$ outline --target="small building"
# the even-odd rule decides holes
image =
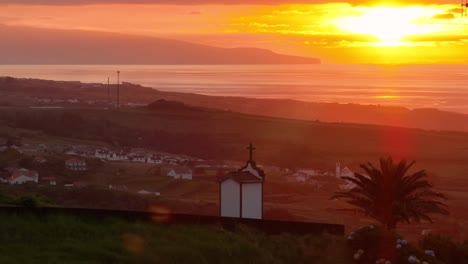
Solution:
[[[6,181],[10,184],[24,184],[29,182],[38,183],[38,179],[39,179],[37,171],[28,170],[23,168],[13,171],[12,175]]]
[[[347,177],[351,178],[355,178],[354,173],[355,172],[351,171],[348,167],[341,168],[339,161],[337,164],[336,171],[336,176],[339,178]],[[350,190],[355,187],[356,187],[356,184],[350,181],[346,180],[346,182],[342,184],[338,185],[341,190]]]
[[[145,163],[146,161],[146,157],[143,155],[131,155],[133,156],[129,156],[131,157],[129,158],[131,162],[138,162]]]
[[[111,156],[111,152],[107,150],[103,150],[97,149],[94,156],[97,158],[106,160],[110,158]]]
[[[122,152],[115,152],[111,154],[110,158],[108,158],[109,160],[114,161],[127,161],[128,159],[128,157],[126,153]]]
[[[155,164],[162,164],[162,160],[161,157],[156,156],[152,155],[151,155],[146,158],[146,163]]]
[[[250,153],[250,157],[245,166],[238,170],[227,174],[219,178],[219,182],[220,190],[219,194],[220,206],[219,210],[222,217],[235,217],[242,218],[263,219],[263,185],[265,177],[265,173],[256,164],[252,157],[253,147],[251,143],[249,147]]]
[[[85,161],[77,158],[72,158],[65,161],[65,165],[68,170],[77,171],[85,171],[87,170],[87,166]]]
[[[176,167],[178,168],[173,168],[168,171],[167,176],[171,177],[175,179],[187,179],[191,180],[193,175],[191,170],[186,168],[180,167]]]

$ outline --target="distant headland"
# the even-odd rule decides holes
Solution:
[[[0,26],[0,34],[9,37],[3,38],[0,44],[0,55],[3,64],[17,65],[22,64],[76,64],[136,64],[185,65],[248,64],[319,64],[321,59],[279,54],[265,49],[245,47],[233,48],[222,48],[169,39],[111,33],[74,30],[34,29],[23,27],[4,27]]]

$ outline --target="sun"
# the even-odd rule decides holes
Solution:
[[[377,7],[361,8],[357,10],[357,14],[335,19],[335,25],[340,29],[350,33],[355,33],[373,36],[380,41],[373,43],[374,45],[393,46],[408,44],[402,41],[405,37],[412,35],[433,33],[435,31],[429,23],[424,22],[439,11],[431,8],[414,6],[415,7]]]

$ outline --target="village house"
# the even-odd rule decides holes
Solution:
[[[24,184],[30,182],[34,183],[38,183],[39,176],[37,171],[34,171],[23,168],[21,168],[13,171],[10,177],[9,177],[5,180],[10,184]]]
[[[146,161],[146,156],[140,155],[133,155],[129,157],[129,160],[133,162],[138,162],[145,163]]]
[[[152,155],[151,155],[146,158],[146,162],[152,164],[162,164],[162,160],[161,157],[156,156]]]
[[[77,158],[71,158],[65,161],[65,165],[68,170],[77,171],[85,171],[87,170],[87,166],[85,161]]]
[[[97,158],[106,160],[110,158],[112,154],[110,151],[106,150],[104,150],[96,149],[95,152],[94,157]]]
[[[238,170],[227,174],[219,178],[220,191],[219,195],[220,203],[220,216],[225,217],[235,217],[242,218],[263,219],[263,185],[265,177],[265,173],[256,164],[252,157],[252,154],[254,149],[251,143],[249,147],[250,153],[250,157],[245,166]]]
[[[128,158],[127,154],[121,151],[122,152],[116,152],[112,153],[109,159],[109,160],[114,161],[127,161],[128,159]]]
[[[171,177],[175,179],[192,179],[192,175],[193,175],[191,170],[186,168],[180,167],[176,167],[178,168],[173,168],[168,171],[167,176]]]
[[[337,162],[336,165],[336,172],[335,174],[337,178],[348,177],[354,178],[354,173],[347,167],[341,168],[341,166],[340,162]],[[355,187],[356,185],[353,183],[349,181],[347,181],[343,184],[340,184],[339,187],[340,189],[345,190],[349,190]]]

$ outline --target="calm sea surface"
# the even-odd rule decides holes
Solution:
[[[412,108],[433,108],[468,113],[468,65],[416,65],[394,66],[366,65],[224,65],[220,66],[208,65],[162,65],[146,66],[134,65],[130,66],[106,65],[75,66],[49,65],[45,66],[37,65],[20,66],[14,65],[2,65],[0,69],[0,76],[22,77],[100,83],[106,83],[108,75],[114,84],[117,80],[116,70],[121,70],[121,81],[136,83],[166,91],[189,92],[209,95],[238,96],[262,98],[283,98],[317,102],[329,102],[392,105],[397,105]]]

